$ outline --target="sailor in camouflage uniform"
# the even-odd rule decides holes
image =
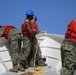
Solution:
[[[33,18],[35,17],[32,10],[28,10],[26,13],[26,18],[22,24],[21,28],[22,32],[22,34],[25,35],[23,36],[28,38],[30,42],[30,46],[28,46],[32,49],[30,49],[30,53],[28,59],[30,62],[31,63],[27,62],[28,64],[26,65],[30,64],[28,65],[32,67],[34,66],[33,59],[31,60],[29,60],[33,57],[34,58],[34,55],[37,49],[39,49],[37,52],[37,55],[35,55],[39,58],[37,58],[38,60],[37,61],[37,65],[40,66],[46,66],[47,64],[43,61],[41,51],[39,47],[37,43],[38,43],[36,37],[34,36],[40,32],[38,29],[38,25],[32,22]],[[38,46],[38,48],[36,47]]]
[[[47,66],[47,64],[43,61],[42,54],[38,41],[36,37],[37,36],[35,36],[33,48],[36,50],[37,50],[36,57],[36,65],[39,66]],[[44,31],[39,30],[37,23],[36,25],[37,17],[34,15],[32,20],[30,21],[35,24],[35,29],[38,33],[36,34],[44,33]],[[34,55],[35,55],[35,54],[34,53]]]
[[[62,67],[61,74],[59,75],[73,75],[76,68],[76,19],[73,19],[69,25],[68,24],[68,28],[67,31],[65,35],[65,39],[63,41],[61,45],[61,53],[62,63]]]
[[[18,72],[18,70],[23,71],[25,71],[25,68],[23,66],[22,60],[23,61],[27,60],[27,58],[29,54],[29,45],[28,47],[29,43],[29,42],[27,38],[26,37],[22,37],[24,36],[19,32],[21,31],[17,30],[14,26],[5,25],[7,26],[0,26],[0,37],[4,37],[8,40],[11,50],[11,57],[13,65],[13,68],[9,70],[12,72]],[[19,67],[18,65],[19,62]],[[22,44],[21,45],[21,43],[22,43]]]

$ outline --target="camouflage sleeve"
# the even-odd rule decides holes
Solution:
[[[0,29],[0,37],[3,37],[3,32],[4,28],[2,26]]]
[[[32,25],[28,22],[24,22],[24,27],[30,34],[35,35],[36,33],[36,32],[32,30]]]

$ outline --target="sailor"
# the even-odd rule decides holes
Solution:
[[[36,65],[39,66],[47,66],[46,62],[45,64],[42,57],[42,53],[38,42],[36,38],[36,35],[35,37],[35,41],[34,39],[35,42],[34,47],[35,47],[37,51],[36,56]],[[37,33],[37,34],[44,33],[46,32],[39,30],[38,25],[36,22],[37,21],[37,17],[34,15],[32,20],[31,21],[33,24],[34,22],[35,30]]]
[[[39,31],[37,27],[37,25],[35,25],[35,23],[32,22],[33,19],[33,17],[34,19],[37,20],[36,18],[34,18],[35,17],[33,11],[32,10],[29,10],[26,12],[26,19],[24,20],[23,24],[22,23],[21,29],[24,36],[24,37],[27,37],[29,40],[30,41],[30,45],[29,46],[30,47],[30,54],[28,58],[28,61],[32,57],[34,58],[34,54],[35,54],[36,50],[38,44],[37,43],[39,42],[37,40],[35,36],[37,34],[39,33]],[[42,60],[42,57],[39,57],[40,59],[38,59],[37,64],[38,66],[45,66],[45,65],[48,65],[44,63],[44,61]],[[32,67],[32,66],[34,66],[34,65],[32,61],[30,61],[30,66]],[[38,48],[41,55],[41,51],[38,45]],[[39,53],[36,53],[39,54]],[[38,52],[38,51],[37,51]]]
[[[72,20],[68,26],[68,28],[65,35],[65,39],[63,41],[61,45],[61,53],[62,63],[62,67],[61,74],[59,75],[73,75],[76,68],[76,18]]]
[[[11,50],[11,57],[13,65],[13,68],[9,70],[12,72],[18,72],[18,70],[21,71],[25,71],[25,69],[21,63],[20,62],[21,61],[22,61],[26,60],[29,54],[29,53],[26,47],[28,47],[28,44],[29,40],[28,42],[27,37],[23,37],[23,36],[19,30],[13,26],[7,25],[3,26],[0,26],[0,37],[5,37],[5,39],[7,39],[9,43]],[[21,43],[21,42],[23,42],[23,47]],[[19,67],[18,64],[18,62],[19,63]],[[22,47],[21,48],[21,46],[22,46]],[[25,55],[25,56],[24,57],[24,55]]]

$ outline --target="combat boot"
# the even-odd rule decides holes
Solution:
[[[19,71],[25,71],[25,67],[24,69],[23,65],[20,64],[18,68]]]
[[[47,66],[47,64],[42,60],[44,59],[41,59],[37,61],[37,65],[40,66]]]
[[[14,65],[16,66],[13,66],[13,68],[8,70],[11,72],[18,72],[18,65]]]

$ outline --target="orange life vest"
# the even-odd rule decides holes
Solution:
[[[65,37],[69,38],[70,39],[75,42],[76,42],[76,19],[75,19],[68,25],[68,29],[65,35]]]
[[[26,21],[25,19],[21,27],[22,31],[22,34],[25,36],[31,36],[33,35],[29,33],[24,27],[24,22],[29,22],[31,26],[31,29],[34,30],[35,28],[35,24],[30,21],[26,19]]]
[[[10,30],[16,27],[12,26],[4,26],[4,32],[3,33],[6,39],[8,39],[8,35]]]

